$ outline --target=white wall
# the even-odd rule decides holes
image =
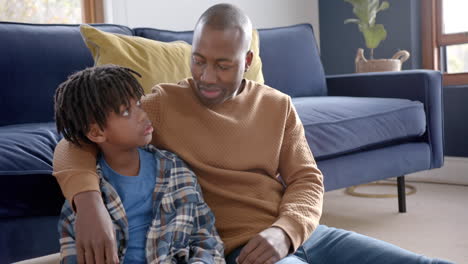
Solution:
[[[192,30],[199,16],[209,7],[217,3],[225,2],[234,4],[244,10],[249,16],[255,28],[265,28],[291,25],[301,23],[308,23],[313,25],[317,41],[319,44],[319,27],[318,0],[227,0],[223,1],[211,0],[177,0],[173,1],[165,0],[105,0],[105,12],[106,22],[111,23],[126,25],[130,27],[151,27],[176,31],[185,30]]]

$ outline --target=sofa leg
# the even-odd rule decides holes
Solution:
[[[406,198],[405,181],[404,176],[399,176],[401,177],[397,177],[397,182],[398,198],[398,202],[399,212],[401,213],[405,213],[406,211]]]

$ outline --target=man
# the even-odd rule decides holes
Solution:
[[[323,195],[323,176],[317,167],[304,135],[304,130],[289,96],[269,87],[243,79],[243,73],[248,70],[252,60],[252,53],[249,49],[252,27],[250,20],[240,9],[228,4],[218,4],[208,9],[200,18],[194,30],[191,65],[192,77],[176,85],[166,84],[154,87],[153,92],[141,102],[155,128],[152,144],[176,153],[191,166],[198,178],[206,201],[215,214],[217,229],[225,245],[227,263],[274,263],[282,259],[287,263],[321,262],[362,263],[366,262],[383,263],[389,259],[394,263],[420,262],[429,261],[423,257],[375,240],[346,231],[319,226]],[[94,147],[75,148],[65,141],[61,141],[56,149],[54,159],[54,173],[67,199],[74,202],[77,212],[76,229],[79,254],[85,255],[86,263],[101,263],[115,259],[115,249],[112,225],[98,193],[97,176],[95,171],[96,151]]]

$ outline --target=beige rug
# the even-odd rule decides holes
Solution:
[[[392,243],[406,249],[428,256],[446,259],[458,263],[468,263],[468,186],[406,182],[417,188],[417,192],[407,197],[407,213],[398,213],[397,198],[370,198],[356,197],[345,194],[343,189],[325,193],[324,210],[321,223],[330,226],[354,231]],[[396,193],[396,187],[388,186],[366,187],[358,188],[357,191],[368,193]]]

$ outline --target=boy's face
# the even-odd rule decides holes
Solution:
[[[141,102],[131,98],[129,106],[122,105],[120,108],[120,113],[118,114],[113,111],[108,115],[106,122],[106,126],[103,130],[99,130],[100,137],[89,138],[101,147],[110,147],[115,150],[126,150],[147,145],[151,142],[153,129],[152,125],[145,111],[141,107]],[[94,133],[92,128],[88,136]]]

